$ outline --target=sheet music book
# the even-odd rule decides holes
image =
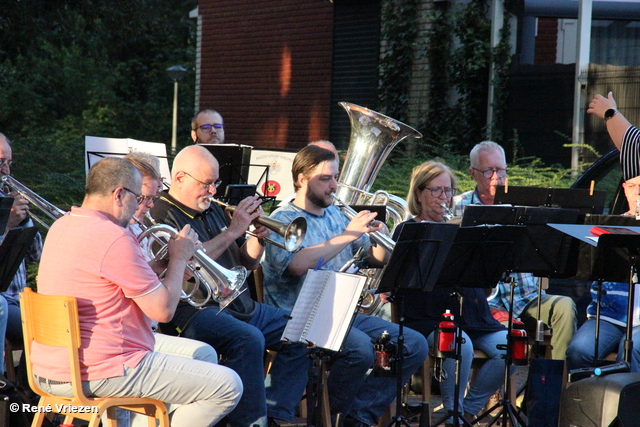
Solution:
[[[330,270],[309,270],[295,304],[288,322],[283,333],[282,341],[309,343],[321,348],[336,351],[340,350],[367,278],[363,276],[337,272]]]

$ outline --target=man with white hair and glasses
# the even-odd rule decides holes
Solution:
[[[469,173],[476,182],[475,189],[454,197],[454,214],[461,217],[465,206],[473,204],[478,205],[493,205],[497,186],[504,185],[507,177],[507,167],[504,149],[498,144],[492,141],[484,141],[474,146],[470,153],[470,162]],[[564,360],[567,348],[576,330],[576,305],[570,297],[546,294],[543,289],[541,297],[540,314],[541,318],[553,331],[551,342],[551,355],[552,359]],[[538,292],[538,279],[532,273],[513,273],[512,276],[518,285],[514,289],[513,312],[514,317],[519,317],[526,323],[537,319],[538,306],[537,302]],[[488,302],[495,318],[502,322],[508,321],[508,315],[510,304],[510,283],[498,282],[498,294]]]

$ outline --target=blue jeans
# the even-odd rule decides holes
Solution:
[[[376,377],[370,372],[375,356],[372,342],[385,331],[389,333],[393,342],[398,343],[399,329],[398,325],[376,317],[358,314],[346,339],[342,350],[332,355],[333,362],[328,379],[328,388],[330,396],[330,405],[332,413],[339,413],[350,416],[368,425],[375,425],[396,396],[396,377]],[[405,327],[403,331],[404,341],[402,380],[403,385],[423,363],[428,353],[428,345],[423,335],[411,329]]]
[[[310,361],[308,357],[309,350],[302,345],[292,344],[282,346],[280,340],[290,312],[275,307],[256,303],[256,313],[246,322],[237,319],[224,311],[218,313],[218,308],[213,306],[198,312],[185,329],[182,336],[202,341],[212,346],[220,355],[221,363],[235,371],[243,381],[244,393],[236,408],[228,417],[229,423],[234,426],[266,425],[267,416],[290,421],[295,418],[295,410],[303,394],[307,381]],[[264,358],[265,348],[279,351],[266,380],[264,376]]]
[[[461,332],[465,341],[462,345],[462,352],[460,364],[460,384],[459,411],[477,415],[492,394],[504,384],[505,361],[501,356],[506,352],[495,347],[500,344],[507,344],[507,330],[495,332]],[[440,383],[444,406],[447,411],[454,410],[455,372],[456,366],[455,359],[449,358],[442,363],[448,377]],[[465,396],[464,392],[468,383],[472,363],[474,356],[474,348],[481,350],[490,358],[483,364]],[[433,345],[434,333],[432,332],[428,338],[429,345]]]
[[[592,367],[594,363],[595,339],[595,329],[596,323],[595,319],[588,319],[578,330],[570,344],[566,354],[566,361],[568,370],[587,367]],[[623,360],[624,352],[625,328],[602,320],[600,322],[598,353],[598,359],[602,359],[611,352],[617,351],[617,361]],[[632,372],[640,372],[640,327],[637,326],[632,329],[633,349],[630,363]]]

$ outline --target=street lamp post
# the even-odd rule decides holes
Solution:
[[[178,103],[178,81],[183,78],[187,71],[184,67],[180,66],[173,66],[166,69],[167,73],[174,82],[174,90],[173,113],[172,133],[171,148],[171,154],[175,156],[177,149],[177,125]]]

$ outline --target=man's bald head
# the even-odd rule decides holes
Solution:
[[[217,170],[219,166],[217,159],[205,148],[197,145],[192,145],[184,148],[175,157],[172,168],[172,180],[175,180],[176,173],[180,171],[191,173],[202,168],[206,168],[215,167]]]

